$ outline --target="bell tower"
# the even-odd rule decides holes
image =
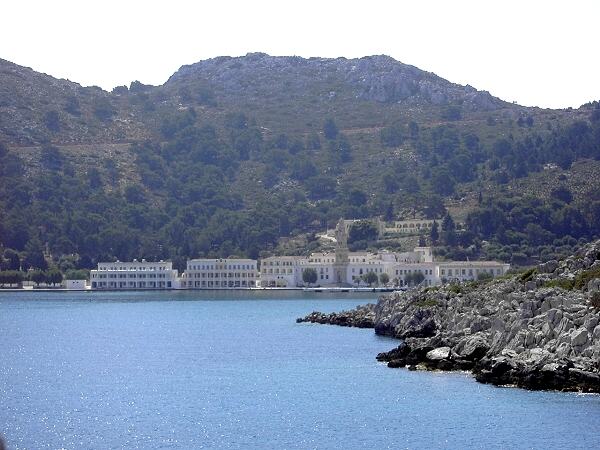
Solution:
[[[335,279],[337,284],[347,284],[347,269],[349,262],[349,252],[347,246],[348,234],[344,219],[340,219],[336,227],[335,234],[336,239],[335,254],[335,262],[334,267]]]

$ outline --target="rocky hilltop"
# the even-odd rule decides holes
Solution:
[[[369,322],[377,334],[392,336],[402,340],[397,348],[377,356],[378,360],[387,362],[389,367],[406,367],[410,369],[447,370],[471,370],[479,382],[506,385],[538,390],[552,389],[567,391],[600,392],[600,240],[586,246],[570,257],[561,261],[550,261],[522,274],[481,284],[449,285],[437,288],[425,288],[381,297],[376,305],[368,305],[349,312],[326,315],[315,312],[298,321],[303,321],[365,327]]]
[[[219,57],[184,66],[170,78],[166,85],[190,82],[194,80],[203,80],[216,90],[236,96],[252,96],[269,95],[278,90],[287,94],[295,92],[304,93],[322,89],[317,94],[323,98],[341,95],[384,103],[400,103],[416,105],[426,103],[436,105],[461,104],[472,110],[495,110],[509,105],[485,91],[479,91],[472,87],[452,83],[434,74],[400,62],[388,56],[378,55],[354,59],[338,58],[303,58],[295,56],[272,56],[262,53],[251,53],[243,57]]]

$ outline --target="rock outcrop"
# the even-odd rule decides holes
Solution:
[[[362,305],[351,311],[344,311],[337,313],[326,314],[315,311],[303,318],[299,318],[295,321],[298,323],[306,322],[324,324],[331,324],[341,326],[345,326],[361,328],[373,328],[375,317],[375,304],[369,304],[365,305]]]
[[[374,307],[361,307],[354,311],[328,315],[313,313],[307,317],[308,321],[356,326],[368,324],[364,317],[373,317],[373,326],[376,333],[401,339],[400,345],[391,351],[379,354],[377,359],[388,363],[388,367],[403,367],[436,370],[471,370],[478,381],[498,385],[510,385],[531,389],[551,389],[567,391],[600,392],[600,240],[584,247],[574,255],[562,261],[550,261],[520,275],[488,282],[427,288],[383,296]]]

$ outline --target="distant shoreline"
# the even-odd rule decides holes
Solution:
[[[367,293],[371,292],[384,293],[391,293],[402,289],[374,287],[373,288],[363,287],[357,288],[351,287],[347,288],[331,287],[321,288],[317,287],[313,288],[291,287],[256,287],[254,288],[184,288],[148,289],[77,289],[55,288],[33,288],[29,289],[19,288],[0,288],[0,292],[8,292],[12,293],[19,292],[55,292],[59,293],[70,292],[87,292],[91,293],[112,292],[161,292],[184,291],[216,291],[220,292],[233,291],[294,291],[324,293]]]

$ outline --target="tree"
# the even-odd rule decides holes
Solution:
[[[330,140],[328,147],[331,157],[333,163],[337,164],[347,162],[352,159],[352,148],[348,140],[344,134],[340,134],[337,140]]]
[[[372,271],[370,271],[363,275],[363,280],[370,286],[378,281],[378,276]]]
[[[462,117],[462,110],[460,106],[454,105],[449,105],[451,106],[447,106],[443,111],[442,109],[441,115],[442,119],[450,121],[457,121],[461,119]]]
[[[100,173],[98,169],[94,167],[91,167],[88,171],[87,173],[89,185],[91,189],[97,189],[102,187],[102,181]]]
[[[430,238],[433,245],[436,245],[439,239],[439,229],[438,222],[434,221],[431,228],[430,234]]]
[[[486,281],[491,279],[494,277],[488,272],[480,272],[477,276],[477,280],[480,281]]]
[[[34,282],[38,287],[40,283],[47,281],[46,280],[46,273],[40,270],[35,270],[29,274],[29,279]]]
[[[6,249],[3,255],[4,261],[2,264],[1,270],[13,270],[11,271],[19,270],[21,263],[18,253],[14,250],[10,249]]]
[[[425,279],[425,277],[423,273],[421,272],[417,272],[413,273],[413,281],[416,286],[417,286],[422,283]]]
[[[46,112],[44,116],[44,120],[43,120],[46,127],[51,131],[56,132],[60,131],[60,122],[58,112],[54,110],[53,110]]]
[[[67,271],[64,278],[68,280],[85,280],[89,278],[89,274],[88,271],[84,270],[81,269],[77,270],[72,269]]]
[[[45,145],[41,151],[41,162],[43,167],[51,171],[56,171],[60,170],[63,166],[64,161],[64,157],[61,152],[57,147],[49,145]]]
[[[454,193],[455,181],[450,171],[445,167],[441,167],[432,173],[431,180],[432,190],[433,188],[434,192],[440,195],[449,195]]]
[[[323,127],[323,131],[325,136],[328,140],[333,140],[337,138],[339,130],[335,122],[332,118],[327,118],[324,123]]]
[[[69,96],[66,100],[64,108],[65,112],[66,111],[70,114],[75,116],[79,116],[81,115],[80,104],[79,99],[75,96]]]
[[[385,286],[390,280],[389,275],[386,273],[382,273],[381,275],[380,273],[379,279],[380,283]]]
[[[455,224],[450,214],[447,213],[442,222],[442,239],[444,244],[447,245],[452,246],[456,244],[456,229]]]
[[[304,282],[309,284],[309,286],[312,284],[316,283],[316,282],[318,278],[317,271],[313,268],[307,268],[303,270],[302,274],[302,278]]]
[[[373,241],[377,239],[379,233],[377,228],[374,223],[368,220],[361,220],[353,223],[350,227],[348,239],[349,243],[360,241]]]
[[[402,125],[397,123],[392,125],[388,127],[383,128],[380,133],[380,137],[381,141],[384,146],[392,148],[400,146],[404,141],[405,137],[404,132]]]
[[[568,188],[563,186],[559,186],[551,191],[551,197],[557,200],[561,201],[565,203],[571,203],[573,200],[573,196],[571,192]]]
[[[95,99],[93,107],[93,112],[97,118],[103,121],[107,121],[111,119],[116,113],[116,111],[114,107],[111,103],[109,99],[105,97],[101,97]]]
[[[296,179],[300,181],[304,180],[317,174],[317,169],[310,159],[303,157],[297,157],[293,159],[291,166],[291,176]]]
[[[23,273],[19,271],[9,270],[11,271],[0,271],[0,285],[4,286],[6,284],[20,284],[23,280]]]
[[[313,199],[323,199],[333,197],[336,193],[337,182],[335,178],[325,175],[318,175],[308,179],[306,182],[310,197]]]
[[[417,286],[424,281],[425,277],[423,273],[421,272],[415,272],[405,275],[404,279],[406,284],[410,286]]]
[[[313,150],[317,150],[321,149],[321,144],[319,135],[316,133],[311,133],[306,139],[306,149]]]
[[[393,221],[395,217],[394,212],[394,207],[393,202],[390,201],[386,209],[384,216],[384,220],[390,222],[388,221]]]
[[[46,276],[47,282],[52,284],[54,286],[57,284],[61,283],[63,280],[63,276],[61,272],[57,269],[56,268],[52,268],[47,272]]]
[[[42,243],[39,239],[33,238],[28,241],[25,247],[25,257],[23,263],[26,268],[34,268],[42,270],[47,270],[47,263],[44,256]]]

